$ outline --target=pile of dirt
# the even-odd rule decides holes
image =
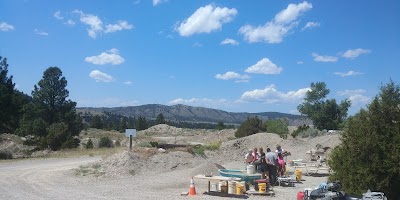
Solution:
[[[179,135],[183,133],[183,129],[182,128],[178,128],[164,124],[160,124],[153,126],[145,130],[140,131],[139,130],[138,135],[147,136],[157,135],[160,136],[172,136]]]

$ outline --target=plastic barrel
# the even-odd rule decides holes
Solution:
[[[295,172],[296,177],[296,181],[299,182],[302,180],[302,170],[297,169]]]
[[[218,182],[211,182],[211,186],[210,191],[218,191]]]
[[[258,188],[260,193],[266,193],[266,183],[258,183]]]

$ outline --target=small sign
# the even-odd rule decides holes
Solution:
[[[131,137],[136,137],[136,129],[126,129],[125,136],[128,137],[133,136]]]

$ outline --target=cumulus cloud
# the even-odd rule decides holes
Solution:
[[[209,107],[213,108],[222,106],[226,106],[232,103],[225,99],[218,99],[200,98],[194,98],[188,99],[178,98],[168,102],[169,105],[174,105],[181,104],[193,106]]]
[[[0,31],[5,31],[5,32],[14,30],[14,26],[9,24],[5,22],[0,22]]]
[[[39,29],[34,29],[34,33],[38,35],[44,36],[48,36],[48,33],[43,31],[37,30]]]
[[[132,85],[134,83],[131,81],[125,81],[124,84],[128,85]]]
[[[360,72],[353,71],[349,71],[344,73],[342,72],[336,72],[333,74],[343,77],[351,76],[362,75],[362,73]]]
[[[74,21],[70,19],[68,19],[65,23],[65,24],[73,26],[71,25],[75,25],[75,21]]]
[[[251,78],[247,75],[242,75],[238,73],[230,71],[229,71],[224,74],[218,74],[214,77],[217,79],[224,80],[236,80],[236,82],[246,82]]]
[[[316,27],[320,27],[320,23],[316,22],[308,22],[302,29],[302,30],[309,29]]]
[[[284,68],[279,67],[267,58],[263,58],[254,65],[253,65],[245,70],[245,72],[249,73],[262,74],[280,74],[283,69]]]
[[[236,40],[229,38],[227,38],[220,43],[222,45],[227,45],[228,44],[236,46],[239,45],[239,41],[238,43]]]
[[[292,102],[301,101],[305,96],[306,92],[310,90],[310,88],[302,88],[296,91],[290,91],[286,93],[278,91],[276,88],[276,86],[272,84],[272,85],[267,86],[263,89],[256,89],[251,91],[247,91],[243,93],[240,99],[240,100],[245,101],[265,102],[266,103],[287,102]]]
[[[60,20],[64,20],[64,17],[61,16],[61,11],[56,11],[53,15],[56,19]]]
[[[314,61],[319,62],[335,62],[339,59],[338,58],[334,56],[320,55],[316,53],[312,53],[313,58],[314,56]]]
[[[128,30],[133,28],[133,25],[132,25],[125,21],[120,21],[116,24],[110,24],[106,25],[105,33],[109,33],[123,30]]]
[[[283,10],[276,14],[274,19],[270,21],[263,25],[256,26],[256,27],[249,25],[242,26],[239,30],[240,34],[244,35],[245,40],[251,43],[256,42],[279,43],[283,41],[283,37],[287,35],[289,31],[296,27],[298,23],[297,20],[303,13],[312,9],[312,4],[305,1],[298,4],[289,4],[287,8]]]
[[[363,49],[360,48],[352,50],[347,50],[346,52],[342,54],[342,57],[349,58],[347,59],[352,59],[356,58],[361,55],[364,54],[372,53],[371,52],[371,50]]]
[[[169,0],[153,0],[152,2],[154,7],[155,6],[156,6],[160,4],[168,1]]]
[[[85,61],[96,65],[103,65],[108,64],[117,65],[121,64],[125,61],[124,58],[119,55],[119,53],[118,49],[113,48],[96,56],[92,56],[88,57],[85,58]]]
[[[304,64],[304,62],[302,61],[297,61],[297,64]]]
[[[89,27],[87,30],[90,37],[94,39],[100,34],[103,33],[110,33],[123,30],[132,29],[133,27],[134,26],[125,21],[120,21],[119,20],[117,24],[107,24],[104,28],[102,20],[97,16],[92,14],[87,14],[79,10],[75,10],[72,12],[80,15],[80,20],[81,22]]]
[[[192,15],[181,23],[175,30],[182,36],[190,36],[194,34],[205,33],[209,33],[217,30],[221,30],[223,24],[231,22],[233,18],[237,14],[237,10],[233,8],[231,9],[226,7],[222,8],[220,7],[216,7],[210,3],[209,5],[202,7],[198,8]]]
[[[109,82],[113,81],[113,77],[109,75],[98,70],[92,70],[94,71],[90,72],[89,76],[92,78],[96,80],[96,82]]]
[[[352,104],[367,104],[371,99],[363,94],[367,92],[366,91],[362,89],[358,89],[356,90],[349,90],[339,91],[336,93],[340,96],[343,96],[348,97]]]

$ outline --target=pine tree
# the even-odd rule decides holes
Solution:
[[[330,158],[328,162],[333,171],[330,180],[340,180],[346,193],[361,194],[368,189],[375,191],[381,191],[385,193],[389,199],[397,199],[400,195],[400,167],[399,163],[400,159],[400,86],[396,85],[392,82],[382,87],[379,95],[374,98],[370,105],[368,105],[366,110],[363,109],[354,116],[349,118],[345,131],[341,139],[342,143],[332,151]]]

